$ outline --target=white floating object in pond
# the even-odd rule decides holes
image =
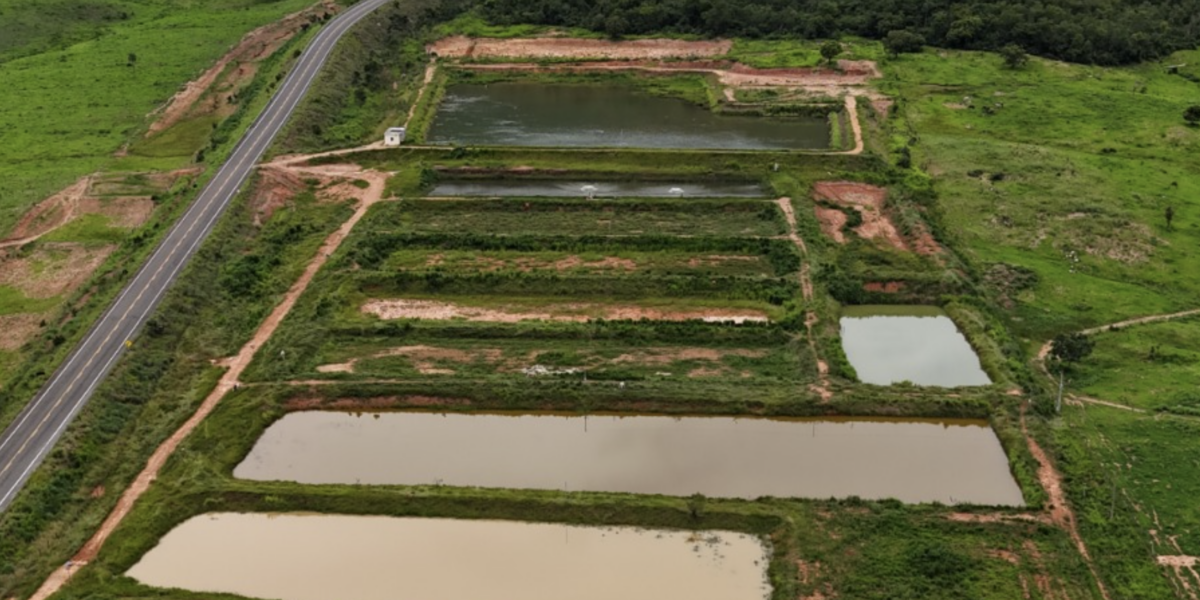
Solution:
[[[685,191],[681,188],[677,187],[673,187],[668,190],[670,194],[676,195],[677,196],[682,195]]]

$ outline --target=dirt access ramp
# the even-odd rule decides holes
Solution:
[[[324,0],[304,10],[287,16],[280,20],[263,26],[248,33],[227,53],[196,79],[187,83],[164,105],[148,116],[158,116],[149,127],[146,138],[169,128],[187,117],[226,111],[231,113],[236,107],[229,100],[242,86],[249,83],[257,71],[257,63],[268,57],[309,24],[337,12],[338,6],[331,0]],[[203,105],[198,105],[199,101],[208,94],[210,90],[214,91]]]

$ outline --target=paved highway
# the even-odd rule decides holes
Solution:
[[[284,125],[318,73],[339,39],[356,23],[390,0],[362,0],[330,21],[314,38],[261,114],[238,143],[227,161],[205,187],[180,220],[176,223],[140,270],[45,385],[0,437],[0,513],[9,506],[31,474],[43,460],[137,333],[245,181],[264,152]]]

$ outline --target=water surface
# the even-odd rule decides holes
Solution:
[[[643,198],[696,197],[731,198],[762,198],[768,196],[760,185],[749,183],[732,183],[710,182],[701,183],[655,182],[571,181],[526,179],[464,179],[441,181],[429,192],[428,196],[469,197],[477,196],[498,197],[635,197]]]
[[[829,127],[825,118],[772,119],[764,117],[721,115],[681,99],[655,96],[628,87],[529,83],[495,83],[490,85],[462,84],[449,87],[427,134],[429,143],[509,146],[663,148],[680,149],[825,149],[829,147]]]
[[[770,596],[764,573],[769,557],[763,544],[752,535],[730,532],[688,532],[608,527],[585,527],[519,522],[325,515],[213,513],[192,518],[172,530],[126,574],[147,585],[284,600],[452,600],[497,599],[546,600],[656,600],[669,597],[696,600],[759,600]]]
[[[907,502],[929,502],[1022,505],[1022,496],[1008,469],[1007,459],[993,431],[982,422],[952,421],[784,420],[747,418],[635,416],[571,416],[552,414],[446,414],[415,412],[364,414],[313,411],[288,414],[268,428],[233,475],[252,480],[289,480],[303,483],[420,484],[660,494],[684,496],[699,492],[712,497],[756,498],[762,496],[826,498],[856,496],[873,499],[894,497]]]
[[[841,334],[844,351],[862,382],[885,385],[907,381],[920,385],[952,387],[986,385],[991,383],[973,349],[951,319],[940,308],[925,306],[855,306],[842,308]]]

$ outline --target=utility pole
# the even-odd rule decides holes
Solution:
[[[1065,371],[1060,369],[1060,378],[1056,403],[1056,413],[1061,414],[1062,399],[1063,395],[1065,379]]]

